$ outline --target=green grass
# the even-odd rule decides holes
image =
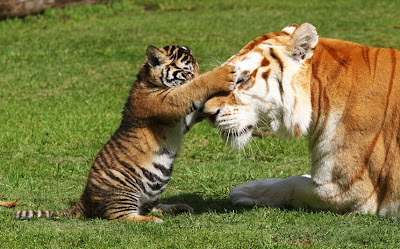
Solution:
[[[320,36],[340,38],[374,46],[400,48],[399,10],[399,1],[340,0],[336,1],[259,0],[242,2],[230,0],[220,1],[162,0],[112,1],[107,5],[79,6],[63,9],[47,10],[44,14],[20,19],[10,19],[0,22],[0,200],[21,199],[16,209],[65,209],[78,199],[83,189],[88,171],[96,154],[118,126],[124,102],[140,65],[145,60],[145,50],[148,45],[160,46],[175,44],[191,46],[203,72],[210,70],[239,50],[246,43],[261,34],[278,30],[289,24],[309,22],[316,26]],[[195,208],[195,213],[164,217],[165,222],[161,224],[137,224],[99,220],[49,220],[15,221],[6,215],[10,210],[0,208],[0,248],[58,248],[62,247],[113,248],[278,248],[310,246],[316,248],[397,248],[400,243],[400,223],[368,215],[340,215],[324,212],[293,211],[258,207],[244,209],[232,206],[227,199],[232,188],[247,181],[271,177],[284,177],[306,173],[309,163],[306,139],[282,140],[275,138],[256,139],[259,149],[254,144],[245,155],[224,146],[217,133],[205,123],[200,123],[188,134],[176,164],[171,182],[162,197],[165,203],[185,202]]]

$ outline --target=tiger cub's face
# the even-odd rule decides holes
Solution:
[[[288,27],[277,33],[270,33],[260,37],[248,44],[236,55],[232,57],[226,62],[235,65],[236,71],[240,74],[249,76],[247,80],[238,85],[229,94],[219,94],[207,100],[204,106],[204,111],[208,118],[220,131],[233,147],[242,147],[250,140],[253,130],[259,121],[270,126],[273,131],[282,135],[298,136],[306,133],[311,119],[310,85],[304,84],[292,78],[300,79],[299,73],[306,60],[313,55],[313,50],[318,41],[318,36],[313,26],[309,24],[304,24],[299,27],[297,25]]]
[[[199,75],[199,68],[197,63],[194,57],[192,56],[190,48],[172,45],[159,49],[153,46],[149,46],[146,51],[147,57],[147,62],[146,62],[149,66],[149,73],[151,82],[159,86],[169,87],[173,87],[181,85]]]

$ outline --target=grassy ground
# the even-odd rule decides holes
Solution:
[[[159,1],[112,1],[106,6],[82,6],[46,11],[43,15],[0,21],[0,200],[21,199],[16,209],[65,209],[80,197],[92,161],[98,151],[118,126],[124,102],[143,58],[147,45],[163,46],[169,44],[189,45],[204,71],[210,70],[239,50],[244,44],[261,34],[278,30],[291,23],[312,22],[321,36],[340,38],[375,46],[400,48],[400,34],[398,13],[399,1],[340,0],[336,1],[259,0],[240,3],[232,0],[218,1],[163,0]],[[192,215],[164,216],[164,224],[137,224],[96,220],[48,220],[16,221],[7,216],[8,210],[0,208],[0,248],[71,247],[104,248],[260,248],[302,246],[333,248],[398,248],[400,227],[399,223],[371,216],[338,215],[324,212],[293,211],[256,207],[247,210],[231,206],[227,198],[232,188],[246,181],[271,177],[284,177],[306,173],[309,163],[306,140],[281,140],[274,138],[256,139],[259,148],[253,144],[252,149],[248,148],[246,155],[225,147],[215,131],[202,122],[189,132],[176,165],[171,183],[162,197],[165,203],[185,202],[196,209]]]

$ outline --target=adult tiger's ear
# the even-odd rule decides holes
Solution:
[[[165,55],[157,48],[154,46],[150,45],[146,50],[146,54],[148,59],[148,63],[152,66],[154,67],[160,65]]]
[[[314,48],[315,48],[318,42],[318,35],[315,27],[308,23],[304,23],[297,28],[292,35],[290,39],[286,45],[286,50],[288,54],[293,60],[301,62],[313,56]]]

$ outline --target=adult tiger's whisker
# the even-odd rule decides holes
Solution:
[[[229,140],[229,138],[231,131],[231,129],[229,129],[227,135],[225,146],[226,148]]]
[[[254,142],[260,153],[261,155],[262,153],[262,152],[256,141],[252,135],[251,138],[253,142]]]

